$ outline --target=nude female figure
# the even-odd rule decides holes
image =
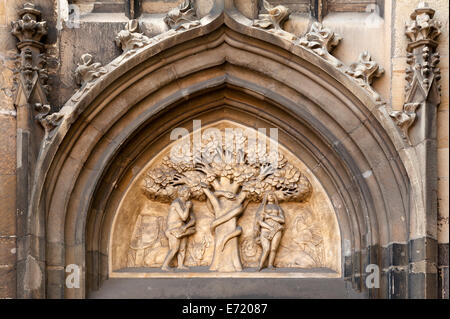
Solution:
[[[274,262],[277,250],[280,243],[284,227],[285,219],[283,211],[279,205],[276,195],[272,192],[268,192],[265,197],[256,214],[255,232],[257,237],[257,241],[262,245],[262,253],[259,265],[258,270],[262,269],[268,257],[268,268],[274,268]]]

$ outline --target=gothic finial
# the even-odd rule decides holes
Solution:
[[[47,22],[43,21],[39,22],[41,16],[41,12],[35,8],[34,4],[30,3],[26,3],[23,7],[19,12],[20,20],[11,22],[12,29],[12,33],[19,41],[18,45],[19,49],[23,46],[36,46],[42,50],[43,46],[40,42],[43,36],[47,35]]]
[[[441,77],[438,66],[440,59],[439,53],[437,49],[438,44],[437,40],[440,34],[441,22],[434,20],[435,11],[425,2],[420,2],[418,6],[411,15],[411,21],[406,24],[405,34],[409,41],[407,46],[406,61],[408,65],[405,72],[406,73],[405,100],[402,111],[391,111],[390,115],[401,129],[404,134],[405,138],[410,138],[408,134],[409,129],[414,123],[416,119],[416,111],[419,106],[428,107],[427,101],[430,101],[431,91],[437,92],[433,95],[439,99],[440,89],[439,81]],[[433,98],[433,104],[438,105],[440,101]]]
[[[46,21],[39,21],[41,16],[41,12],[35,8],[34,4],[30,3],[25,3],[23,7],[19,12],[19,20],[11,22],[11,33],[19,40],[17,47],[21,53],[17,56],[16,67],[17,65],[16,77],[14,81],[19,88],[16,99],[23,93],[26,101],[30,101],[33,95],[40,100],[45,99],[45,96],[48,92],[48,86],[47,84],[48,76],[46,68],[46,59],[45,54],[41,54],[44,50],[44,45],[41,41],[43,37],[47,34],[47,25]],[[36,86],[40,88],[39,93],[34,94]],[[45,105],[47,101],[40,101]]]
[[[429,5],[425,2],[420,2],[418,6],[415,10],[411,15],[411,21],[406,25],[406,29],[405,33],[411,42],[408,45],[408,51],[410,52],[417,46],[425,44],[429,46],[437,46],[437,43],[435,42],[441,33],[440,29],[442,24],[434,19],[435,10],[429,7]]]

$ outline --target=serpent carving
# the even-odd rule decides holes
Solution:
[[[217,241],[217,248],[215,258],[226,258],[227,254],[226,249],[228,243],[234,238],[240,236],[242,232],[242,228],[236,225],[237,217],[242,214],[245,208],[244,202],[247,197],[247,191],[242,191],[239,195],[235,195],[233,192],[220,190],[213,192],[206,185],[202,185],[205,194],[209,200],[214,210],[215,216],[218,216],[210,225],[211,232],[214,234]],[[236,270],[241,270],[242,267],[238,258],[237,261],[238,263],[233,266]],[[215,262],[213,261],[211,268],[215,270]],[[234,251],[233,247],[229,247]]]

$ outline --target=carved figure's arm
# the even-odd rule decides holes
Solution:
[[[241,191],[241,192],[237,197],[236,199],[239,204],[241,204],[247,197],[248,192],[246,191]]]
[[[176,201],[174,204],[174,206],[178,214],[182,221],[186,221],[187,217],[188,219],[190,209],[191,207],[191,206],[187,204],[191,202],[186,202],[185,208],[183,210],[179,201]]]
[[[263,228],[267,229],[271,231],[273,230],[273,227],[272,227],[263,221],[259,221],[259,225]]]
[[[196,220],[194,214],[190,214],[190,218],[188,223],[184,226],[184,229],[187,229],[195,225],[196,224]]]
[[[273,215],[269,215],[271,214],[267,215],[266,214],[266,218],[269,218],[273,220],[278,223],[283,224],[285,221],[284,217]]]

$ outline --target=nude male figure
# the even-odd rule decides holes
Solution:
[[[166,271],[169,270],[169,265],[173,258],[178,254],[177,259],[179,269],[188,269],[184,265],[185,256],[188,236],[195,233],[195,216],[191,213],[192,203],[189,199],[191,195],[190,190],[186,187],[181,187],[178,192],[179,197],[173,201],[169,209],[167,221],[167,229],[165,233],[169,242],[169,250],[161,269]]]

